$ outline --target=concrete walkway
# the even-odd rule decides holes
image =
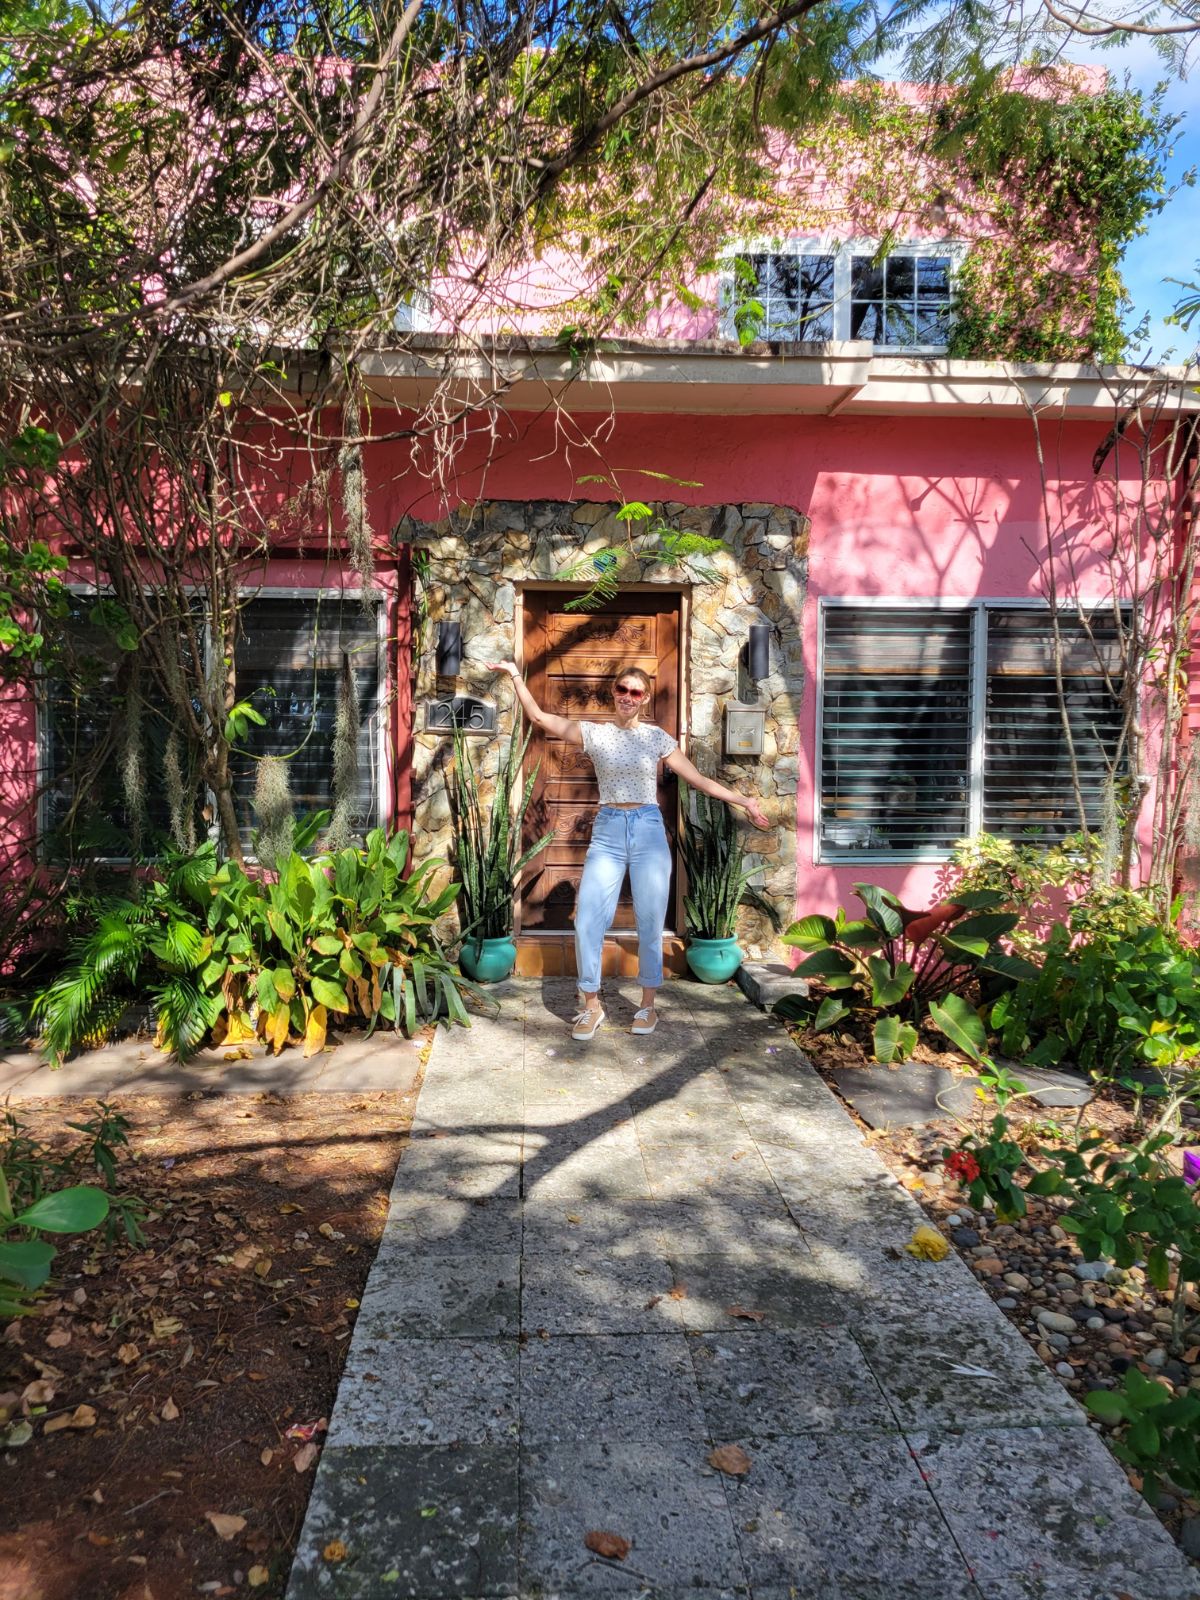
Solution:
[[[609,991],[610,1025],[586,1047],[566,1037],[570,982],[507,984],[501,1016],[437,1038],[377,1259],[369,1276],[287,1597],[538,1597],[750,1595],[760,1600],[1175,1600],[1200,1594],[1194,1574],[1067,1395],[958,1261],[919,1263],[901,1251],[920,1215],[780,1028],[732,989],[671,984],[655,1036],[629,1037],[634,990]],[[739,1444],[752,1463],[744,1476],[721,1475],[706,1460],[722,1444]],[[632,1542],[626,1560],[605,1560],[584,1546],[591,1531],[611,1531]]]

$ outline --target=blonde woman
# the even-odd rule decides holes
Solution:
[[[601,798],[580,883],[575,919],[576,964],[580,1009],[571,1029],[574,1040],[591,1040],[605,1018],[600,999],[602,943],[612,920],[626,872],[630,878],[638,938],[641,1000],[630,1031],[641,1036],[651,1034],[657,1025],[656,994],[663,981],[662,944],[672,866],[671,853],[656,791],[660,762],[695,789],[745,812],[755,827],[770,826],[757,798],[743,795],[701,774],[680,750],[675,739],[664,730],[639,720],[652,688],[648,675],[636,665],[623,665],[612,677],[614,721],[592,722],[548,713],[539,706],[514,662],[488,663],[488,669],[510,675],[518,701],[531,722],[548,734],[585,749],[595,768]]]

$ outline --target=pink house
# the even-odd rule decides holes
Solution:
[[[606,678],[620,662],[638,661],[656,683],[649,717],[677,735],[696,764],[762,796],[774,827],[746,843],[782,916],[851,904],[855,881],[879,881],[915,905],[932,899],[955,841],[980,830],[1058,838],[1080,824],[1054,669],[1047,575],[1063,597],[1063,678],[1084,806],[1097,824],[1118,721],[1105,675],[1115,602],[1108,559],[1113,510],[1139,463],[1116,450],[1097,476],[1092,457],[1114,418],[1114,394],[1163,393],[1171,374],[949,358],[957,279],[974,234],[953,210],[906,219],[883,261],[859,214],[836,226],[826,183],[819,222],[773,238],[740,239],[689,304],[664,303],[639,333],[575,352],[554,336],[582,267],[563,252],[533,265],[452,331],[455,284],[441,283],[399,315],[396,344],[359,361],[376,431],[400,431],[446,374],[465,399],[500,376],[500,398],[464,422],[436,481],[416,444],[379,442],[362,453],[378,596],[365,607],[345,552],[320,558],[287,522],[288,486],[263,476],[261,502],[281,510],[236,649],[239,694],[254,694],[267,722],[246,745],[293,755],[294,790],[309,806],[328,801],[334,688],[345,663],[354,665],[361,713],[359,821],[411,825],[418,857],[447,853],[450,812],[442,773],[454,717],[466,726],[485,778],[512,728],[512,697],[482,663],[515,656],[544,705],[585,715],[607,715]],[[517,916],[522,971],[571,971],[571,919],[595,787],[580,753],[539,740],[534,828],[556,835],[523,882]],[[45,827],[62,807],[63,750],[96,711],[55,703],[52,689],[36,717],[28,708],[10,724],[11,828]],[[620,506],[643,501],[663,526],[720,540],[720,550],[670,562]],[[571,604],[614,570],[621,583],[591,610]],[[771,931],[750,917],[747,939],[766,949]],[[1090,644],[1072,613],[1095,606]],[[682,892],[674,899],[673,934],[682,935]],[[1044,477],[1031,417],[1040,417]],[[248,802],[249,764],[237,793]]]

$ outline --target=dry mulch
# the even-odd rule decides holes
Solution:
[[[1200,1392],[1200,1343],[1174,1357],[1169,1350],[1169,1294],[1156,1290],[1137,1266],[1098,1283],[1081,1280],[1073,1270],[1084,1258],[1061,1227],[1055,1202],[1030,1196],[1027,1215],[1012,1224],[999,1223],[991,1212],[973,1212],[958,1181],[944,1172],[942,1150],[957,1143],[967,1129],[950,1117],[921,1127],[872,1130],[855,1117],[869,1142],[973,1270],[977,1278],[1054,1375],[1082,1403],[1089,1389],[1120,1387],[1122,1374],[1133,1364],[1177,1393]],[[869,1035],[793,1030],[793,1036],[836,1095],[832,1072],[856,1067],[877,1073],[887,1070],[870,1059]],[[1072,1138],[1076,1111],[1046,1109],[1020,1099],[1006,1110],[1015,1139],[1030,1148]],[[1122,1145],[1138,1138],[1131,1099],[1107,1088],[1083,1112],[1083,1123]],[[1200,1516],[1200,1503],[1166,1493],[1156,1508],[1161,1520],[1178,1539],[1185,1519]],[[941,1049],[936,1036],[924,1035],[914,1058],[970,1074],[972,1065],[954,1052]],[[1075,1319],[1076,1332],[1051,1340],[1036,1318],[1043,1309]],[[1186,1109],[1184,1142],[1200,1140],[1196,1112]],[[981,1127],[995,1115],[996,1106],[981,1102]],[[1200,1316],[1200,1299],[1188,1293],[1190,1316]],[[1142,1489],[1139,1474],[1125,1467],[1134,1488]]]
[[[0,1533],[0,1600],[194,1600],[195,1595],[282,1597],[358,1304],[386,1216],[388,1195],[415,1105],[416,1088],[409,1094],[113,1097],[133,1125],[122,1180],[150,1206],[143,1245],[105,1244],[100,1233],[61,1239],[55,1278],[39,1315],[10,1324],[0,1339],[0,1406],[33,1423],[32,1439],[0,1455],[3,1529]],[[46,1099],[17,1108],[29,1132],[48,1138],[84,1109],[80,1100]]]

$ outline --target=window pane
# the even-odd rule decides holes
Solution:
[[[866,850],[909,856],[947,850],[967,831],[970,745],[971,613],[916,609],[829,607],[824,614],[821,768],[821,842],[824,855]]]
[[[950,297],[950,276],[951,262],[949,257],[923,257],[916,257],[916,292],[920,299],[944,300]]]
[[[886,291],[889,300],[896,299],[911,301],[915,295],[916,276],[914,259],[910,256],[895,255],[888,258],[886,262]]]
[[[911,304],[889,303],[886,308],[885,330],[882,342],[889,346],[902,347],[917,343],[916,321]]]
[[[808,341],[828,341],[834,337],[833,313],[834,258],[830,255],[801,255],[799,259],[799,338]]]
[[[943,346],[948,344],[951,331],[951,313],[949,305],[930,310],[923,307],[919,310],[915,320],[915,337],[914,342],[920,345]]]
[[[884,343],[884,309],[881,304],[852,301],[850,308],[850,317],[849,338],[856,340],[867,340],[877,344]]]
[[[1078,831],[1081,824],[1074,780],[1077,776],[1089,827],[1100,827],[1109,772],[1115,767],[1118,778],[1128,771],[1120,746],[1120,642],[1117,621],[1111,614],[1091,618],[1092,640],[1077,617],[1059,617],[1063,694],[1060,701],[1054,667],[1054,627],[1046,611],[988,612],[988,676],[985,733],[984,828],[1008,837],[1032,830],[1051,839]],[[1063,724],[1064,705],[1074,748],[1074,764]]]
[[[271,754],[288,757],[296,815],[332,806],[333,734],[344,655],[355,672],[360,718],[358,789],[353,827],[360,832],[377,822],[376,732],[380,701],[376,618],[364,612],[356,598],[269,598],[255,599],[242,610],[235,658],[238,697],[249,698],[266,719],[265,727],[254,727],[234,764],[234,789],[244,837],[249,841],[256,762],[251,758]]]
[[[851,295],[853,299],[869,300],[882,298],[884,291],[884,265],[869,255],[853,255],[851,262]]]

